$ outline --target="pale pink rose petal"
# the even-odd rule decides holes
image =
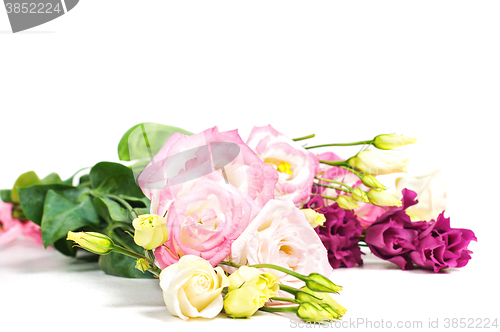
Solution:
[[[0,201],[0,245],[5,244],[14,240],[21,236],[34,241],[37,243],[43,244],[41,236],[41,228],[37,225],[30,221],[24,221],[22,222],[12,217],[12,204]]]
[[[177,189],[184,194],[177,197],[171,203],[166,217],[167,221],[166,225],[169,233],[169,238],[165,244],[155,249],[156,264],[162,269],[176,262],[184,255],[193,255],[204,258],[214,266],[221,262],[230,253],[232,243],[243,231],[257,214],[260,209],[250,197],[229,184],[225,183],[224,178],[219,173],[213,173],[208,177],[204,177],[192,183],[184,183],[185,188]]]
[[[288,137],[279,132],[270,125],[261,127],[254,127],[247,141],[248,146],[254,150],[261,159],[269,165],[278,170],[282,167],[291,167],[286,171],[280,171],[278,181],[275,188],[274,194],[276,198],[292,199],[295,205],[299,207],[308,202],[312,189],[314,176],[318,173],[319,163],[315,155],[298,144]]]
[[[319,237],[306,219],[302,211],[295,207],[291,200],[280,200],[276,199],[268,202],[256,217],[237,239],[232,243],[230,259],[235,263],[252,265],[264,263],[278,265],[306,275],[314,272],[329,276],[333,270],[328,261],[327,252]],[[280,272],[272,271],[280,277],[280,283],[299,288],[303,283],[295,278]]]
[[[260,207],[264,206],[266,202],[274,197],[274,187],[278,179],[278,173],[270,166],[261,161],[257,156],[242,140],[238,134],[237,130],[223,132],[219,132],[217,126],[191,136],[178,133],[172,135],[138,178],[138,182],[144,193],[151,201],[151,213],[164,214],[175,198],[183,194],[182,190],[188,190],[184,183],[192,182],[199,178],[207,176],[213,171],[223,175],[229,183],[248,195]],[[220,143],[232,144],[238,148],[236,157],[232,156],[233,150],[220,147]],[[219,159],[229,161],[224,165],[218,165],[213,159],[212,149],[216,150]]]

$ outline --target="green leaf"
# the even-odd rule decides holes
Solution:
[[[19,188],[21,188],[30,186],[36,184],[41,183],[41,181],[35,172],[32,171],[24,173],[18,177],[15,183],[11,192],[11,201],[15,203],[19,203],[18,187]]]
[[[126,201],[134,208],[148,208],[149,210],[150,205],[150,201],[147,197],[143,197],[139,198],[125,195],[118,195],[118,196]]]
[[[0,196],[2,201],[7,203],[11,203],[12,202],[11,197],[11,190],[6,189],[4,190],[0,190]]]
[[[51,173],[41,180],[42,185],[43,184],[60,183],[62,182],[60,176],[56,173]]]
[[[120,194],[141,198],[145,196],[135,182],[132,171],[127,167],[118,163],[106,162],[100,162],[93,167],[90,172],[90,178],[92,187],[97,192],[103,194],[121,195]]]
[[[97,196],[94,199],[94,204],[97,211],[100,216],[104,219],[109,222],[114,221],[126,221],[130,219],[129,216],[128,211],[121,206],[121,205],[114,201],[105,197]]]
[[[99,265],[102,270],[107,274],[112,275],[129,278],[147,278],[151,279],[155,277],[149,272],[142,272],[135,268],[136,259],[113,252],[107,255],[100,256],[99,261]]]
[[[50,189],[47,193],[43,209],[43,215],[41,224],[42,230],[42,237],[45,247],[49,246],[61,238],[65,238],[68,232],[87,226],[91,226],[90,230],[95,229],[99,226],[100,219],[88,195],[85,200],[78,204],[72,202],[63,196]]]
[[[53,245],[55,249],[56,249],[63,254],[67,256],[75,257],[77,252],[78,248],[73,246],[73,241],[69,241],[64,238],[60,238],[62,239],[57,240]]]
[[[59,192],[66,190],[77,189],[70,185],[60,184],[40,184],[19,189],[19,200],[25,215],[30,220],[39,225],[41,225],[44,204],[46,195],[49,190],[53,190]]]
[[[82,175],[84,176],[80,177],[79,182],[80,185],[84,184],[88,182],[90,182],[90,176],[89,174],[85,174],[87,175]]]
[[[124,134],[119,143],[118,150],[119,159],[123,161],[128,161],[140,159],[146,159],[151,160],[153,156],[157,154],[171,135],[177,132],[184,134],[189,135],[193,134],[180,128],[154,123],[142,123],[132,127]]]

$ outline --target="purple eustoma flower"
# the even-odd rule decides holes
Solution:
[[[374,255],[380,258],[394,263],[404,270],[411,269],[413,266],[409,256],[409,252],[416,249],[415,241],[418,237],[418,230],[413,226],[426,226],[421,223],[417,223],[412,226],[411,218],[406,214],[405,209],[413,205],[417,204],[416,198],[417,194],[412,191],[404,189],[403,194],[402,206],[398,207],[393,207],[383,214],[366,230],[365,237],[365,241]]]
[[[410,217],[404,212],[408,207],[419,203],[416,199],[417,194],[411,190],[403,189],[402,207],[394,207],[382,215],[366,230],[365,241],[374,255],[380,258],[394,263],[404,270],[412,269],[415,264],[423,268],[430,269],[436,272],[449,267],[464,267],[471,258],[470,253],[473,253],[466,248],[472,240],[477,241],[473,231],[466,229],[455,229],[450,227],[450,219],[444,217],[444,211],[438,216],[437,220],[412,222]]]
[[[466,265],[470,259],[472,251],[468,250],[467,247],[472,240],[477,241],[474,233],[468,229],[455,229],[450,227],[450,219],[444,217],[444,212],[439,215],[437,219],[428,223],[428,227],[419,233],[416,249],[410,253],[410,257],[416,265],[427,269],[431,269],[436,272],[449,267],[462,267]]]
[[[355,215],[350,211],[341,208],[335,203],[327,207],[321,207],[317,212],[324,214],[326,221],[322,227],[316,227],[315,229],[326,249],[327,249],[329,262],[332,268],[347,267],[352,267],[357,264],[362,266],[361,252],[358,243],[363,229]],[[319,202],[316,202],[317,198],[322,199],[318,196],[314,196],[309,203],[310,208],[314,208]]]

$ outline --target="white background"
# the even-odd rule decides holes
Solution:
[[[498,292],[497,276],[498,198],[497,149],[500,78],[500,2],[491,1],[180,1],[82,0],[71,12],[47,24],[13,35],[5,11],[0,8],[0,188],[10,188],[19,174],[34,169],[41,177],[56,171],[65,179],[78,169],[103,161],[118,161],[116,148],[122,133],[139,122],[159,122],[198,132],[216,125],[223,131],[238,128],[244,140],[254,125],[270,125],[293,138],[313,133],[317,134],[310,144],[367,140],[378,134],[395,132],[418,138],[418,143],[400,150],[410,158],[409,174],[419,174],[440,167],[446,176],[452,226],[474,229],[479,241],[470,245],[474,257],[465,268],[445,273],[403,272],[367,254],[364,268],[339,269],[334,280],[346,288],[337,300],[349,310],[344,319],[422,320],[426,328],[429,319],[462,318],[496,318]],[[90,318],[108,328],[136,329],[203,328],[204,319],[185,323],[171,316],[162,304],[161,293],[155,281],[127,280],[104,275],[95,266],[63,257],[56,252],[44,251],[22,241],[0,248],[1,309],[3,320],[18,322],[24,331],[36,327],[52,327],[54,331],[81,330]],[[262,314],[245,322],[221,319],[210,322],[212,328],[254,329],[267,327],[288,328],[288,319]],[[340,156],[348,157],[357,150],[335,149]]]

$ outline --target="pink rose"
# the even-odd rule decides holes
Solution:
[[[262,160],[276,169],[280,175],[274,191],[275,198],[291,198],[296,207],[300,207],[307,202],[310,196],[314,178],[318,170],[319,163],[314,154],[305,149],[288,137],[275,130],[272,126],[254,127],[247,141],[248,146],[253,149]]]
[[[329,276],[333,270],[328,261],[327,252],[318,235],[310,225],[302,211],[295,207],[291,200],[281,200],[275,199],[268,202],[251,223],[233,243],[231,249],[231,258],[233,262],[240,264],[275,264],[302,274],[307,275],[314,272]],[[301,287],[303,283],[298,279],[272,269],[272,272],[279,276],[281,283],[294,287]]]
[[[20,221],[12,217],[12,204],[0,201],[0,245],[8,243],[16,239],[21,235],[28,239],[32,240],[38,243],[42,244],[41,232],[41,228],[37,225],[30,221]]]
[[[173,134],[158,153],[144,170],[138,178],[138,182],[144,193],[152,201],[151,212],[163,215],[180,192],[185,189],[184,184],[214,172],[221,173],[229,183],[250,197],[260,207],[264,206],[266,202],[274,197],[274,187],[278,179],[278,174],[274,169],[263,162],[256,155],[242,140],[236,130],[223,132],[219,132],[216,126],[201,133],[190,136],[178,133]]]
[[[219,173],[213,173],[208,176],[200,178],[193,183],[185,183],[181,191],[182,195],[178,197],[170,204],[166,218],[166,222],[169,238],[163,245],[155,249],[156,262],[162,269],[176,262],[184,255],[194,255],[209,261],[214,267],[230,254],[232,244],[245,229],[258,212],[258,207],[250,197],[229,184],[226,184],[224,179]]]

